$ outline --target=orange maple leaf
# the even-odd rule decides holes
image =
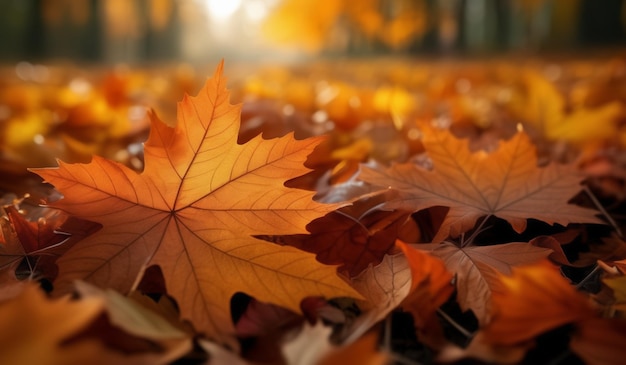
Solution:
[[[445,342],[442,329],[435,314],[438,308],[445,303],[455,290],[452,284],[453,277],[442,260],[418,249],[412,247],[399,240],[395,243],[406,256],[412,275],[411,288],[409,294],[400,305],[413,316],[419,338],[433,346],[438,346]]]
[[[58,168],[33,170],[64,194],[64,198],[52,205],[75,216],[100,223],[103,229],[76,245],[58,262],[60,272],[55,286],[66,286],[76,279],[82,279],[126,293],[137,284],[148,265],[159,265],[163,273],[168,291],[179,303],[182,318],[191,320],[197,329],[218,341],[236,346],[230,336],[234,331],[230,313],[230,297],[237,292],[245,292],[262,301],[270,302],[298,312],[301,299],[310,296],[360,296],[348,284],[336,275],[336,268],[317,263],[313,255],[288,247],[282,247],[251,237],[257,235],[306,233],[306,224],[338,207],[312,201],[313,192],[285,187],[284,182],[309,171],[303,165],[307,156],[322,138],[314,138],[298,141],[290,135],[266,141],[259,136],[242,145],[237,144],[240,107],[231,105],[222,72],[223,62],[196,97],[185,96],[178,108],[178,123],[172,129],[152,115],[150,135],[145,145],[145,169],[140,175],[120,164],[95,156],[90,164],[67,164],[60,162]]]
[[[499,275],[502,284],[499,291],[493,291],[492,302],[494,311],[493,319],[485,329],[486,338],[490,343],[502,345],[512,345],[530,340],[542,333],[568,323],[574,323],[591,319],[595,316],[594,312],[586,298],[573,287],[560,273],[557,267],[546,260],[534,264],[513,268],[512,276]]]
[[[568,200],[581,190],[581,179],[574,166],[552,164],[542,168],[537,167],[536,152],[528,136],[521,131],[508,141],[501,142],[496,150],[489,154],[484,151],[471,152],[467,140],[456,139],[450,131],[425,127],[423,143],[433,163],[432,171],[421,168],[411,163],[397,164],[384,171],[377,170],[363,166],[359,179],[376,186],[398,190],[398,198],[387,202],[387,208],[416,211],[435,206],[446,206],[450,209],[433,241],[440,242],[449,236],[456,237],[474,227],[480,217],[496,216],[507,220],[518,233],[524,231],[529,217],[552,224],[557,223],[564,225],[574,222],[581,223],[601,223],[592,210],[568,204]]]

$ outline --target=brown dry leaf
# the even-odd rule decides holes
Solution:
[[[244,312],[238,320],[236,324],[236,330],[237,336],[242,338],[249,337],[264,336],[281,332],[300,325],[307,319],[312,322],[316,322],[319,312],[331,307],[326,301],[318,297],[313,297],[304,299],[301,305],[303,316],[279,306],[261,302],[252,297]]]
[[[565,254],[561,246],[561,243],[555,238],[551,236],[538,236],[529,241],[529,244],[538,247],[546,248],[552,250],[548,257],[556,263],[563,265],[571,265],[571,263]]]
[[[371,266],[351,280],[352,286],[356,289],[365,297],[366,301],[359,304],[365,311],[346,327],[345,342],[353,342],[373,326],[384,318],[404,300],[411,290],[412,274],[407,257],[402,253],[385,255],[382,262],[375,266]]]
[[[241,355],[248,361],[256,363],[283,364],[282,360],[281,343],[296,330],[302,327],[305,322],[304,316],[295,313],[284,308],[267,303],[259,302],[252,297],[244,312],[237,321],[236,326],[236,333],[238,337],[243,339],[248,343]],[[309,300],[317,300],[320,298],[306,298],[302,304],[302,309],[306,317],[308,308],[306,308]],[[311,323],[315,322],[317,316],[313,315]],[[327,305],[324,301],[320,301]]]
[[[497,149],[489,154],[484,151],[471,152],[467,140],[457,139],[450,131],[426,127],[424,131],[423,144],[434,165],[431,172],[411,163],[397,164],[384,171],[379,171],[363,166],[360,179],[381,188],[397,190],[399,194],[398,198],[388,202],[387,208],[416,211],[435,206],[451,207],[433,242],[440,242],[449,236],[456,237],[473,228],[480,217],[495,216],[507,220],[517,233],[525,230],[528,219],[533,218],[552,224],[587,223],[602,223],[595,215],[594,211],[566,203],[581,189],[582,178],[573,165],[562,165],[552,164],[542,168],[538,168],[535,148],[527,135],[520,131],[511,140],[501,141]]]
[[[163,319],[167,321],[170,325],[186,333],[193,333],[193,330],[189,323],[180,321],[178,307],[174,300],[168,296],[162,295],[157,298],[154,298],[137,290],[132,292],[127,297],[139,305],[159,315]]]
[[[549,249],[553,251],[549,256],[549,259],[559,264],[564,265],[573,266],[572,262],[568,259],[562,246],[572,243],[575,238],[580,235],[581,231],[580,229],[574,228],[575,229],[570,229],[563,232],[554,234],[549,236],[538,236],[530,240],[529,243],[535,246]]]
[[[35,252],[58,244],[67,239],[67,235],[60,234],[57,230],[68,217],[58,214],[51,219],[42,218],[35,222],[30,222],[20,213],[16,207],[11,205],[4,208],[10,222],[23,248],[25,253],[30,254]]]
[[[609,264],[612,265],[617,263],[618,268],[620,267],[619,262],[621,260],[626,259],[626,241],[615,233],[608,237],[602,237],[599,242],[595,242],[589,245],[589,252],[581,252],[576,261],[572,264],[579,267],[593,265],[599,260],[604,261]]]
[[[485,329],[485,338],[489,343],[497,345],[513,345],[529,341],[540,334],[565,324],[574,323],[595,317],[594,312],[584,295],[578,292],[560,273],[557,267],[548,261],[544,260],[537,263],[514,268],[511,276],[498,275],[501,282],[498,290],[493,292],[492,299],[492,306],[494,310],[492,320]]]
[[[299,249],[316,254],[316,259],[325,264],[340,265],[339,270],[346,273],[350,277],[354,277],[371,265],[378,265],[386,254],[394,247],[395,240],[401,227],[407,220],[408,215],[401,212],[392,213],[381,211],[375,211],[361,217],[355,215],[360,209],[355,212],[354,206],[363,205],[362,201],[356,201],[353,206],[331,213],[313,222],[307,227],[312,234],[283,237],[281,241]]]
[[[126,297],[115,291],[109,289],[103,290],[78,280],[75,284],[78,292],[82,298],[94,298],[103,301],[108,319],[111,325],[124,331],[125,333],[143,340],[151,341],[159,347],[159,351],[154,354],[145,354],[146,358],[152,357],[151,361],[155,364],[160,363],[165,364],[178,359],[191,350],[192,346],[191,336],[173,325],[158,314],[130,298]]]
[[[8,220],[0,217],[0,272],[9,274],[6,276],[15,278],[15,269],[16,267],[26,254],[13,228]]]
[[[303,165],[307,156],[321,140],[317,138],[298,141],[291,135],[267,141],[258,136],[243,145],[237,144],[240,108],[231,105],[221,64],[197,97],[186,97],[179,105],[176,128],[169,127],[153,115],[151,133],[145,145],[145,170],[139,174],[122,165],[96,156],[90,164],[60,164],[59,168],[33,170],[65,195],[52,205],[79,218],[100,223],[104,228],[73,247],[58,262],[60,272],[54,288],[67,288],[74,280],[79,279],[127,293],[136,286],[147,266],[158,265],[163,273],[168,293],[178,301],[182,318],[190,320],[197,329],[220,342],[238,347],[232,337],[234,330],[230,313],[230,297],[237,292],[244,292],[262,301],[274,303],[299,313],[301,299],[310,296],[358,296],[355,290],[337,276],[335,267],[320,265],[312,255],[290,247],[276,245],[253,238],[254,235],[298,234],[307,232],[305,227],[312,220],[334,210],[337,206],[317,203],[312,200],[313,192],[285,187],[284,182],[309,171]]]
[[[488,323],[493,309],[490,305],[490,299],[493,293],[502,289],[500,278],[500,274],[511,275],[513,266],[535,262],[547,257],[551,253],[550,249],[536,247],[528,243],[512,243],[489,246],[471,246],[461,248],[451,243],[446,242],[435,247],[430,253],[442,259],[448,270],[457,276],[457,300],[463,310],[471,309],[481,324]],[[420,244],[414,246],[419,248]]]
[[[67,248],[62,244],[68,240],[69,234],[58,231],[68,217],[58,212],[47,218],[42,217],[36,222],[28,221],[15,206],[11,205],[4,208],[11,226],[6,226],[5,220],[1,222],[5,242],[0,247],[0,269],[7,268],[14,270],[25,257],[28,261],[28,276],[33,277],[43,274],[47,279],[52,279],[56,270],[54,262]]]
[[[118,300],[115,304],[103,296],[96,295],[76,300],[66,297],[53,300],[48,299],[40,288],[32,282],[23,282],[8,288],[13,293],[9,296],[4,296],[0,304],[0,363],[5,364],[77,365],[88,364],[153,365],[169,363],[185,354],[191,347],[190,336],[174,339],[170,338],[172,331],[168,331],[166,326],[154,327],[150,333],[144,330],[159,322],[147,312],[141,310],[130,313],[130,306]],[[110,324],[102,317],[105,311],[117,318],[118,325],[124,330],[113,330]],[[125,331],[135,332],[139,328],[143,328],[142,337],[147,346],[137,347],[139,343],[131,333]],[[121,338],[133,341],[120,348],[113,346]],[[138,326],[137,323],[150,319],[150,324],[145,322]],[[125,315],[123,321],[119,321],[120,314]],[[3,286],[4,292],[8,287]]]

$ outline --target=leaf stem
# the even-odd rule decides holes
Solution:
[[[405,357],[399,354],[392,351],[391,336],[392,328],[392,318],[390,314],[385,318],[383,330],[382,341],[381,347],[384,351],[388,353],[390,357],[395,363],[405,365],[422,365],[421,363]]]
[[[345,217],[353,221],[359,226],[360,226],[367,235],[370,236],[371,234],[370,230],[357,218],[351,215],[340,210],[337,210],[333,212],[336,213]]]
[[[27,255],[24,256],[26,262],[28,266],[29,272],[29,279],[33,280],[35,273],[35,267],[31,264],[30,259],[31,258]]]
[[[422,363],[408,358],[394,352],[390,352],[389,355],[395,364],[408,365],[422,365]]]
[[[462,242],[461,247],[462,248],[472,244],[477,235],[481,233],[484,225],[487,221],[492,215],[493,214],[487,214],[478,226],[467,240]]]
[[[446,313],[438,307],[437,312],[440,315],[459,332],[469,339],[470,339],[475,335],[469,331],[462,326]]]
[[[391,315],[387,315],[387,316],[384,323],[383,334],[383,339],[382,344],[385,350],[391,353],[391,338],[392,324],[392,320]]]
[[[398,364],[407,365],[422,365],[422,363],[413,360],[396,353],[390,353],[390,356],[393,361]]]
[[[570,349],[565,349],[565,351],[564,351],[556,357],[551,360],[548,365],[558,365],[562,363],[571,353]]]
[[[592,270],[577,284],[576,284],[575,288],[578,290],[582,289],[585,283],[586,284],[600,269],[601,271],[601,267],[599,265],[595,264],[593,270]]]
[[[592,201],[596,207],[603,215],[609,223],[615,230],[618,235],[621,239],[624,239],[624,236],[620,228],[615,221],[606,210],[602,205],[595,195],[587,185],[584,185],[583,189],[588,196]]]

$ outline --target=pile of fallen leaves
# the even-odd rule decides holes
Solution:
[[[130,72],[105,75],[95,84],[41,85],[35,81],[5,85],[0,93],[4,207],[0,250],[0,363],[13,364],[358,364],[487,363],[620,364],[626,353],[626,243],[623,237],[626,175],[626,62],[619,60],[517,67],[511,63],[430,65],[385,62],[334,66],[322,64],[266,69],[235,80],[234,96],[244,104],[232,105],[221,65],[194,97],[186,96],[178,105],[175,120],[162,121],[158,115],[174,118],[164,88]],[[190,76],[162,82],[186,91],[194,87]],[[43,167],[53,151],[59,167]],[[147,108],[154,101],[157,112]]]

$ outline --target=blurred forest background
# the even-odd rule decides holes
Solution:
[[[311,56],[431,55],[477,55],[543,51],[579,53],[591,49],[615,48],[626,45],[626,0],[367,0],[361,1],[335,0],[83,0],[3,0],[0,15],[0,61],[7,63],[18,61],[52,61],[69,60],[87,63],[141,63],[171,61],[204,62],[216,58],[232,58],[253,60]]]

